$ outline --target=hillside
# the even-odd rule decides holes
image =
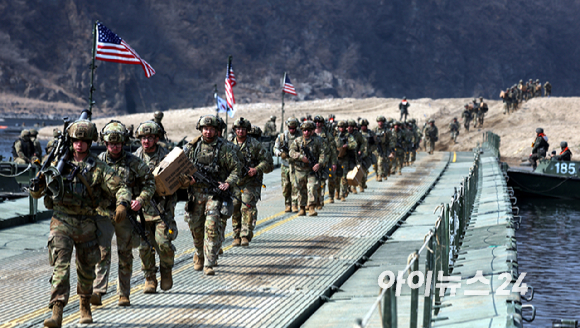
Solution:
[[[92,24],[98,19],[124,39],[158,71],[151,79],[146,79],[140,66],[98,62],[95,84],[96,116],[206,106],[212,105],[214,83],[222,95],[227,55],[232,54],[238,85],[234,89],[238,104],[279,101],[280,95],[279,81],[284,71],[288,71],[299,93],[299,97],[287,97],[287,102],[333,98],[366,98],[370,97],[449,98],[481,96],[495,100],[499,90],[523,79],[550,80],[557,96],[576,96],[579,79],[576,54],[580,45],[575,34],[579,29],[580,2],[569,0],[533,0],[522,2],[495,0],[481,2],[473,0],[391,1],[362,0],[354,2],[348,1],[308,0],[292,2],[269,0],[194,2],[182,0],[111,1],[63,0],[44,1],[0,0],[0,93],[43,101],[67,103],[77,107],[86,107],[89,90],[89,71]],[[56,106],[55,113],[70,114],[70,108]],[[0,108],[0,114],[11,114],[12,107]]]
[[[454,116],[460,118],[464,104],[472,99],[467,98],[435,99],[424,98],[420,99],[410,99],[410,118],[416,118],[422,127],[427,118],[434,118],[439,129],[440,139],[436,146],[436,150],[469,151],[482,141],[483,132],[489,130],[501,136],[501,146],[500,151],[503,157],[513,163],[518,163],[521,158],[526,158],[531,150],[531,144],[534,139],[536,127],[542,127],[549,138],[551,149],[559,149],[559,142],[566,139],[573,154],[580,156],[580,121],[580,98],[534,98],[523,105],[522,109],[510,115],[504,115],[502,102],[486,100],[490,108],[485,120],[483,129],[472,129],[467,133],[461,128],[457,144],[451,144],[448,124]],[[341,99],[306,101],[298,103],[291,103],[286,106],[286,118],[291,116],[300,117],[307,114],[327,116],[332,113],[339,119],[355,119],[359,117],[368,118],[373,129],[376,125],[375,119],[379,115],[399,119],[398,107],[399,99],[385,98],[351,99]],[[163,123],[171,140],[179,140],[186,136],[189,141],[200,133],[194,128],[200,116],[214,113],[214,107],[203,107],[165,111]],[[249,119],[254,124],[262,127],[272,114],[278,116],[277,127],[280,128],[280,105],[272,103],[257,103],[253,104],[240,105],[235,118],[243,117]],[[127,124],[136,124],[151,119],[153,115],[149,113],[114,117]],[[41,137],[48,138],[52,133],[52,126],[40,130]],[[95,121],[99,130],[111,119],[96,119]],[[228,122],[231,129],[232,120]]]

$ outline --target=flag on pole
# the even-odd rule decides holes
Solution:
[[[288,74],[286,74],[284,83],[283,92],[291,94],[295,96],[297,96],[296,90],[295,89],[289,78]]]
[[[225,90],[227,103],[228,107],[233,109],[233,107],[235,103],[235,99],[233,91],[233,86],[237,85],[236,84],[235,75],[233,71],[232,64],[231,66],[232,57],[230,56],[228,60],[227,70],[226,74],[225,83]]]
[[[218,113],[224,113],[228,112],[228,108],[226,100],[222,99],[221,97],[217,96],[217,99]]]
[[[148,79],[156,73],[152,66],[140,57],[127,43],[101,23],[98,23],[96,27],[97,39],[95,59],[124,64],[137,64],[141,65]]]

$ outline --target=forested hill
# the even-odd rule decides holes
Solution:
[[[304,0],[300,1],[264,0],[227,1],[145,0],[114,1],[60,0],[0,0],[0,92],[43,100],[68,102],[83,106],[87,104],[92,25],[98,19],[125,40],[156,69],[158,74],[147,80],[140,66],[98,62],[95,97],[97,105],[96,113],[130,113],[208,105],[213,101],[214,83],[222,95],[227,57],[231,53],[238,84],[234,89],[238,103],[280,99],[280,80],[284,71],[288,71],[300,97],[287,97],[287,101],[333,97],[463,97],[480,96],[497,98],[500,89],[529,78],[551,81],[554,95],[565,96],[578,95],[577,89],[580,81],[578,54],[580,49],[577,33],[580,29],[580,2],[569,0],[485,1],[417,0]]]

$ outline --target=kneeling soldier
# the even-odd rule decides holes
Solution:
[[[108,281],[111,263],[111,243],[114,233],[116,237],[119,264],[118,279],[119,306],[129,306],[130,284],[133,260],[132,251],[132,245],[139,242],[139,235],[133,235],[133,227],[129,219],[116,223],[106,212],[107,216],[100,217],[96,222],[100,232],[99,242],[101,251],[101,260],[96,267],[96,278],[93,285],[93,294],[90,301],[94,305],[101,305],[101,296],[107,292]],[[149,203],[155,192],[155,180],[149,168],[142,160],[130,153],[124,151],[123,146],[128,140],[128,135],[126,127],[118,121],[111,121],[101,130],[101,139],[106,143],[107,151],[100,154],[98,158],[114,169],[125,184],[131,191],[133,198],[130,204],[131,210],[138,211],[145,205]],[[115,203],[113,202],[106,208],[113,211]]]
[[[48,243],[49,264],[54,267],[51,279],[51,293],[49,305],[52,310],[52,317],[44,321],[45,327],[60,327],[62,323],[63,308],[68,303],[70,292],[70,269],[74,247],[76,250],[77,294],[80,298],[80,324],[93,323],[90,301],[93,290],[93,282],[95,278],[95,266],[101,257],[97,237],[97,226],[95,222],[99,217],[97,208],[101,202],[112,198],[116,199],[115,221],[120,224],[125,218],[127,209],[131,200],[131,193],[114,170],[91,154],[89,149],[92,142],[97,141],[98,135],[95,124],[87,120],[77,120],[64,131],[72,140],[72,154],[69,164],[64,166],[62,191],[55,195],[46,188],[46,180],[42,174],[39,178],[39,190],[30,192],[32,197],[39,198],[45,195],[45,206],[53,210]],[[74,176],[69,175],[76,172]]]
[[[305,209],[308,199],[308,216],[316,216],[317,212],[315,211],[317,190],[319,187],[318,183],[319,179],[316,177],[316,173],[324,167],[326,162],[324,146],[324,141],[319,137],[313,135],[315,127],[313,121],[307,121],[301,124],[302,136],[295,139],[290,148],[290,157],[293,159],[296,166],[296,177],[297,187],[299,191],[299,197],[300,211],[298,215],[302,216],[306,214]],[[305,149],[311,153],[315,161],[311,162],[306,156]]]

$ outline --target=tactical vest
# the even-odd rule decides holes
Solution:
[[[219,155],[220,151],[223,141],[221,138],[218,138],[215,147],[200,140],[196,143],[193,152],[193,160],[195,165],[201,168],[210,173],[218,175],[219,169]],[[190,149],[185,149],[188,151]]]

